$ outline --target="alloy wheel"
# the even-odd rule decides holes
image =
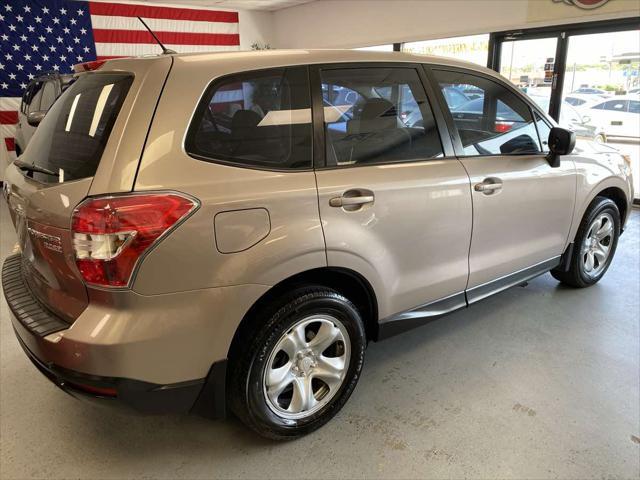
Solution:
[[[592,278],[598,276],[605,268],[611,251],[611,247],[613,243],[615,225],[612,216],[608,213],[600,213],[590,225],[581,247],[581,262],[582,268],[585,274]]]
[[[280,417],[292,419],[301,419],[311,415],[324,407],[339,390],[344,381],[349,367],[350,353],[350,341],[348,332],[342,323],[333,316],[324,314],[304,317],[281,336],[270,354],[263,376],[263,387],[265,399],[270,409]]]

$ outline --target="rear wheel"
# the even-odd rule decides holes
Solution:
[[[612,200],[602,197],[596,197],[587,210],[578,230],[574,243],[574,247],[568,271],[563,271],[555,269],[550,272],[557,280],[571,286],[581,288],[595,284],[603,277],[613,258],[617,245],[620,229],[620,216],[618,208]]]
[[[342,407],[354,389],[363,365],[366,342],[364,327],[359,312],[350,301],[335,291],[322,287],[302,287],[268,307],[262,315],[257,315],[243,330],[236,339],[230,365],[229,402],[231,409],[243,422],[263,436],[276,439],[294,438],[317,429],[333,417]]]

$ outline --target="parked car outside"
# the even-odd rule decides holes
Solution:
[[[28,118],[29,114],[40,118],[44,116],[53,103],[69,85],[73,79],[73,75],[69,74],[48,73],[34,78],[28,85],[23,95],[18,115],[18,121],[15,138],[16,154],[19,156],[26,148],[37,126],[30,125]]]
[[[603,128],[593,124],[589,115],[582,113],[566,100],[562,102],[558,124],[562,127],[567,129],[573,131],[578,139],[594,141],[601,143],[606,143],[606,136]],[[548,97],[532,95],[529,96],[545,111],[548,111],[550,101]]]
[[[577,108],[581,108],[589,106],[589,105],[601,100],[601,97],[594,97],[593,95],[579,94],[570,94],[565,97],[564,101]]]
[[[623,137],[636,139],[640,138],[640,96],[636,94],[620,96],[614,98],[596,103],[584,111],[591,117],[591,121],[604,131],[606,137]]]
[[[572,92],[572,94],[596,95],[602,98],[606,98],[611,96],[611,92],[607,92],[607,91],[602,89],[591,87],[580,87]]]
[[[340,410],[354,390],[363,369],[366,346],[469,305],[546,272],[572,288],[596,284],[608,269],[630,212],[633,190],[628,160],[609,147],[591,142],[576,146],[574,133],[557,126],[540,107],[494,71],[465,62],[403,53],[317,50],[168,55],[110,60],[78,75],[43,118],[23,155],[7,168],[4,192],[19,241],[19,252],[5,259],[1,280],[15,333],[27,356],[56,385],[75,396],[149,413],[191,412],[214,418],[230,412],[261,435],[277,439],[293,438],[320,428]],[[446,94],[462,86],[481,95],[486,108],[478,109]],[[353,111],[337,110],[330,92],[355,92]],[[400,117],[409,106],[422,117],[408,123]]]

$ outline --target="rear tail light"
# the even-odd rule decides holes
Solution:
[[[510,130],[515,122],[500,121],[496,121],[494,127],[494,131],[497,133],[504,133]]]
[[[106,287],[124,287],[128,285],[133,271],[137,263],[146,252],[182,220],[195,210],[198,205],[195,200],[177,193],[154,193],[90,198],[81,203],[74,211],[72,221],[73,243],[77,267],[86,283]]]

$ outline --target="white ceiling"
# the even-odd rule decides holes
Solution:
[[[214,7],[230,9],[240,9],[253,10],[274,11],[311,2],[315,0],[135,0],[138,2],[163,3],[177,5],[181,5],[199,7]]]

